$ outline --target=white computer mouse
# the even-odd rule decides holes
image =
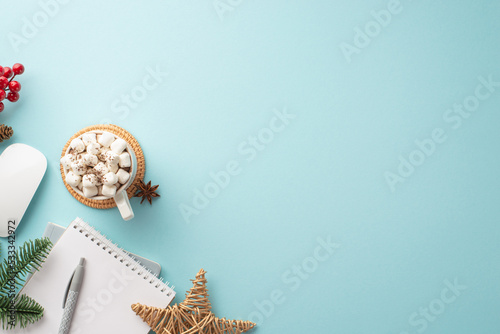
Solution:
[[[44,155],[37,150],[27,145],[17,143],[7,147],[0,156],[0,237],[6,237],[13,233],[17,228],[37,189],[45,173],[47,166],[47,161]]]

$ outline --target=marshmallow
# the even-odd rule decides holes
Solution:
[[[114,173],[116,174],[119,168],[119,166],[115,164],[108,164],[106,165],[110,172]]]
[[[127,152],[123,152],[119,157],[120,159],[119,163],[120,167],[130,167],[131,165],[131,158],[129,153]]]
[[[99,183],[98,177],[95,175],[93,174],[83,175],[82,181],[83,187],[90,187],[97,186]]]
[[[81,139],[76,138],[72,140],[70,144],[70,148],[74,150],[77,153],[83,152],[85,149],[85,145]]]
[[[82,159],[83,163],[87,166],[93,166],[97,165],[98,161],[98,159],[96,155],[89,154],[85,154]]]
[[[110,147],[112,151],[119,155],[120,154],[125,150],[127,146],[127,142],[124,140],[120,138],[118,138],[112,143]]]
[[[89,146],[92,143],[97,143],[96,136],[96,134],[94,133],[86,133],[81,136],[81,138],[82,140],[85,145],[85,146]]]
[[[105,154],[105,160],[108,164],[112,164],[116,165],[118,164],[120,160],[120,156],[114,152],[112,151],[107,151]]]
[[[102,177],[102,183],[105,185],[113,185],[117,183],[118,181],[118,176],[114,173],[110,172],[106,174]]]
[[[98,143],[90,143],[87,147],[87,152],[90,154],[96,155],[98,154],[101,147],[102,146]]]
[[[77,187],[81,192],[83,189],[83,184],[84,183],[80,182]]]
[[[74,173],[74,172],[71,171],[66,174],[66,178],[65,179],[66,183],[73,187],[77,187],[80,183],[82,178],[81,177],[81,176]]]
[[[103,187],[102,185],[97,187],[98,189],[98,195],[101,196],[103,195],[102,191]]]
[[[105,147],[102,147],[99,151],[97,155],[98,159],[101,161],[105,161],[106,159],[106,153],[111,150],[110,149]]]
[[[98,190],[96,186],[92,186],[90,187],[83,187],[83,193],[85,197],[90,198],[96,196],[98,194]]]
[[[123,169],[119,169],[117,174],[116,174],[118,178],[119,183],[124,184],[129,180],[130,176],[130,174],[124,170]]]
[[[71,167],[71,163],[75,161],[75,156],[70,154],[68,154],[61,158],[60,162],[63,166],[64,169],[68,169]]]
[[[117,190],[116,186],[112,185],[104,185],[102,188],[102,195],[108,197],[114,197],[116,194],[116,190]]]
[[[69,161],[74,162],[77,160],[77,155],[75,154],[66,154],[65,156]]]
[[[95,171],[98,176],[103,176],[109,172],[109,170],[103,162],[99,162],[94,168]]]
[[[74,173],[78,175],[82,175],[86,173],[87,169],[85,165],[82,161],[76,161],[78,162],[73,162],[71,165],[71,167]]]
[[[87,170],[86,170],[85,174],[96,174],[95,170],[91,167],[87,166]]]
[[[103,132],[102,136],[99,138],[99,142],[102,146],[107,147],[108,147],[114,142],[115,138],[112,133],[107,132]]]

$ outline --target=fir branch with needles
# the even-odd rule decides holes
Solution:
[[[11,297],[7,296],[0,296],[0,321],[2,324],[2,329],[11,329],[19,325],[23,328],[30,324],[34,323],[42,318],[44,310],[43,307],[31,298],[23,294],[24,295]]]
[[[22,328],[41,319],[43,315],[43,307],[30,297],[17,294],[13,291],[23,286],[27,275],[39,270],[49,253],[52,247],[52,242],[47,238],[26,241],[14,254],[4,259],[0,266],[0,322],[3,328],[13,328],[19,324]]]

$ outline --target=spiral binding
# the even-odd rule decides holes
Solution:
[[[167,296],[171,296],[174,292],[174,286],[170,286],[168,281],[164,282],[162,277],[159,278],[153,275],[152,272],[139,263],[134,257],[128,254],[116,244],[111,241],[99,232],[79,218],[74,221],[73,228],[90,240],[97,246],[106,252],[139,276],[145,280],[149,280],[148,283],[152,285],[163,293],[165,291]]]

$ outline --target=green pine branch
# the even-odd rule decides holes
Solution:
[[[11,329],[19,325],[23,328],[41,319],[44,311],[43,307],[31,298],[25,295],[24,295],[14,297],[0,296],[0,320],[3,329]]]
[[[14,261],[11,259],[5,258],[3,262],[0,266],[0,295],[9,295],[11,292],[11,286],[15,285],[19,287],[23,286],[25,277],[29,273],[39,269],[50,251],[53,243],[47,238],[26,241],[16,252]]]
[[[10,258],[6,257],[0,265],[0,323],[2,323],[2,328],[13,328],[19,324],[22,328],[41,319],[44,311],[43,307],[31,298],[25,295],[16,295],[14,290],[24,284],[27,274],[32,273],[40,268],[52,248],[52,242],[47,238],[25,242]]]

